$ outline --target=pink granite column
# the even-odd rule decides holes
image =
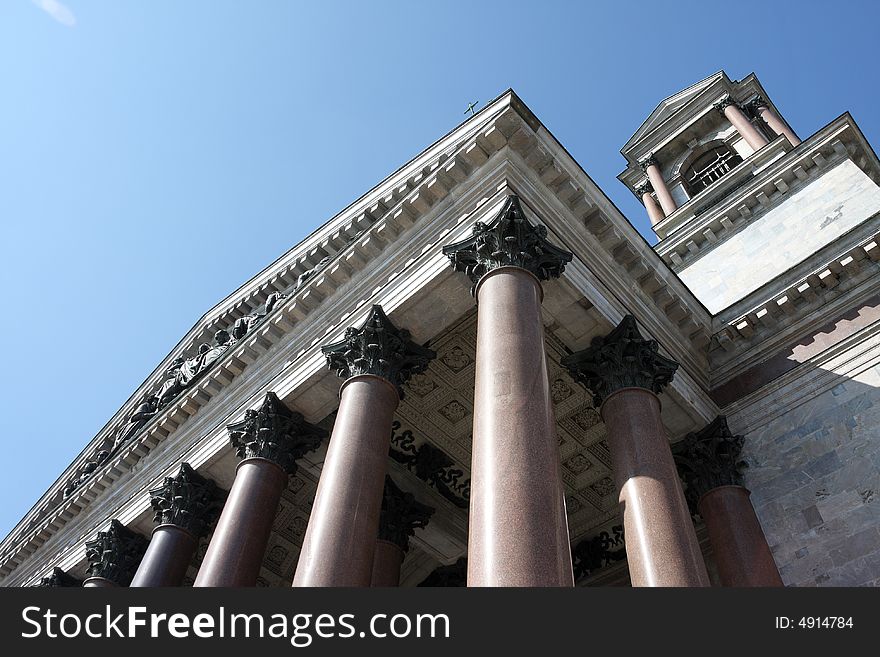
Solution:
[[[634,192],[642,201],[646,209],[652,227],[656,225],[664,219],[665,215],[652,194],[653,188],[649,180],[645,180],[642,184],[635,188]]]
[[[573,575],[555,422],[549,387],[541,308],[542,292],[540,280],[559,275],[572,256],[546,241],[546,228],[532,226],[526,219],[518,198],[511,195],[491,224],[475,224],[473,238],[443,248],[457,270],[467,272],[476,283],[474,291],[478,304],[478,321],[468,551],[468,586],[573,586]]]
[[[731,434],[724,416],[720,416],[702,430],[691,434],[673,447],[680,475],[686,486],[686,494],[691,510],[702,517],[707,529],[722,585],[732,587],[775,587],[784,585],[750,499],[750,492],[742,486],[743,479],[741,471],[745,464],[739,458],[745,438]]]
[[[641,160],[640,164],[656,194],[664,215],[668,216],[674,212],[677,208],[677,204],[672,197],[661,172],[658,160],[654,157],[653,153],[649,153],[646,157]]]
[[[759,95],[749,103],[749,107],[753,109],[754,113],[762,119],[771,129],[776,135],[784,135],[794,147],[798,145],[802,142],[791,129],[771,107],[769,103]]]
[[[720,102],[715,104],[714,107],[725,116],[748,144],[756,151],[765,146],[768,142],[765,136],[758,131],[752,124],[736,102],[727,94]]]
[[[129,585],[147,547],[147,540],[141,535],[125,527],[118,520],[112,519],[108,530],[99,532],[94,540],[86,541],[86,555],[89,565],[86,572],[87,576],[82,587],[124,587]]]
[[[199,539],[204,536],[219,514],[223,506],[224,492],[212,481],[201,476],[188,463],[183,463],[176,477],[166,477],[161,486],[149,491],[157,525],[153,531],[149,546],[131,583],[131,587],[164,587],[181,585],[198,546]]]
[[[380,539],[376,542],[370,583],[370,587],[399,587],[401,568],[406,553],[396,543]]]
[[[417,501],[414,495],[400,489],[389,476],[386,476],[381,508],[378,537],[375,548],[370,587],[390,587],[399,586],[401,566],[409,546],[409,538],[414,534],[415,529],[425,527],[435,509]]]
[[[595,338],[590,347],[563,359],[563,364],[594,393],[605,426],[624,525],[627,558],[632,586],[709,586],[709,580],[660,414],[659,391],[670,382],[678,364],[660,355],[656,341],[642,339],[633,316],[627,315],[608,336]]]
[[[412,342],[407,331],[395,328],[379,306],[374,306],[361,330],[349,329],[343,341],[323,347],[329,366],[345,379],[340,392],[340,403],[293,582],[294,587],[370,586],[394,413],[399,403],[402,385],[412,374],[426,369],[433,352]]]
[[[255,586],[281,497],[290,477],[297,469],[296,460],[319,447],[326,436],[326,431],[306,422],[300,413],[288,409],[274,393],[268,392],[259,410],[247,410],[243,420],[227,427],[231,443],[241,461],[237,467],[234,481],[194,583],[195,587],[242,587]]]

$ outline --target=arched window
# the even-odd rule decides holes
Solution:
[[[718,180],[742,162],[742,158],[726,145],[722,144],[710,149],[698,156],[687,168],[682,175],[682,179],[688,193],[692,197]]]

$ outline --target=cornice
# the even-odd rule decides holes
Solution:
[[[822,326],[840,313],[854,307],[880,290],[880,215],[876,215],[863,225],[869,235],[831,258],[791,279],[782,289],[775,289],[771,295],[765,297],[767,288],[773,288],[772,282],[718,316],[710,347],[710,357],[712,364],[712,387],[715,388],[759,363],[787,345]]]
[[[736,234],[827,170],[845,159],[850,159],[875,182],[880,181],[880,163],[850,115],[845,113],[793,149],[784,137],[779,137],[739,165],[740,172],[735,171],[688,202],[654,227],[661,240],[655,246],[656,252],[678,273],[697,259],[704,257],[725,240]],[[701,196],[710,199],[720,193],[724,194],[717,203],[706,204],[701,212]],[[729,188],[736,191],[725,193]]]

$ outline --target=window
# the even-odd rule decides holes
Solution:
[[[683,174],[682,179],[688,193],[692,197],[721,178],[742,162],[742,158],[726,145],[719,145],[705,152],[696,158]]]

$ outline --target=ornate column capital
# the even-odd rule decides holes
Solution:
[[[189,464],[183,462],[176,477],[166,477],[161,486],[149,490],[154,516],[154,522],[158,525],[168,524],[183,528],[198,539],[207,534],[209,529],[219,516],[226,496],[225,492],[216,485],[214,481],[199,475]]]
[[[327,360],[328,366],[344,379],[360,375],[370,374],[384,378],[397,388],[400,399],[404,396],[402,386],[414,374],[423,372],[436,354],[433,350],[415,343],[411,340],[409,331],[395,327],[379,305],[374,305],[361,329],[351,328],[347,329],[344,340],[325,346],[321,349]]]
[[[692,512],[696,514],[698,501],[704,494],[717,487],[729,485],[741,486],[743,482],[742,469],[748,465],[739,458],[743,447],[744,437],[740,435],[733,435],[728,426],[725,416],[719,416],[700,431],[688,434],[685,438],[672,446],[673,455],[681,478],[685,484],[685,495]]]
[[[409,546],[409,537],[413,535],[416,528],[425,527],[436,509],[418,502],[412,494],[399,489],[390,476],[386,475],[381,510],[378,539],[393,542],[406,553]]]
[[[659,394],[664,386],[670,383],[678,366],[677,362],[658,354],[659,344],[655,341],[642,338],[633,315],[626,315],[617,327],[605,336],[595,337],[588,348],[564,357],[560,363],[566,368],[594,394],[594,403],[598,406],[612,393],[622,388],[633,387],[643,388]]]
[[[519,267],[532,273],[540,280],[547,280],[552,277],[559,277],[574,255],[547,242],[547,228],[542,225],[534,226],[528,222],[522,209],[519,198],[515,195],[509,195],[499,214],[489,223],[475,222],[472,237],[443,247],[442,251],[450,260],[454,269],[466,273],[474,284],[473,292],[481,277],[496,269],[506,266]]]
[[[36,587],[82,587],[82,580],[75,577],[58,567],[54,567],[50,575],[42,578]]]
[[[759,95],[758,94],[742,105],[742,108],[754,116],[758,116],[758,112],[760,108],[769,108],[770,106],[766,99]]]
[[[655,156],[653,152],[649,152],[641,159],[638,162],[643,172],[647,172],[647,169],[651,166],[660,166],[659,160]]]
[[[644,194],[648,193],[652,193],[654,189],[649,179],[645,179],[640,183],[633,188],[633,192],[641,202]]]
[[[290,475],[294,474],[297,469],[296,461],[307,453],[318,448],[327,435],[327,431],[305,421],[302,414],[291,410],[272,392],[267,392],[261,407],[257,410],[250,409],[246,411],[244,420],[226,426],[230,441],[240,459],[262,458],[273,462]]]
[[[731,97],[729,93],[723,96],[719,101],[713,104],[714,109],[720,113],[724,115],[724,110],[729,106],[733,105],[739,108],[739,104]]]
[[[86,541],[86,557],[88,561],[87,576],[104,578],[120,586],[127,586],[131,581],[146,550],[148,543],[146,538],[122,525],[118,520],[112,519],[108,530],[99,532],[94,540]]]

